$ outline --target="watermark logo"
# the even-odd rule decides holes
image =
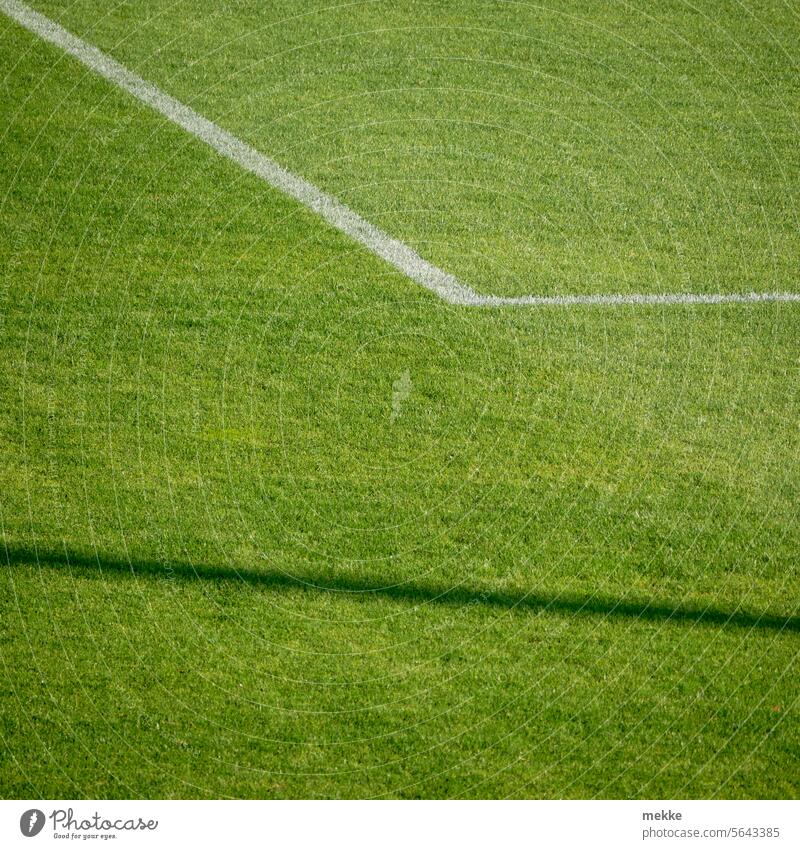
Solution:
[[[392,408],[390,416],[390,421],[393,425],[401,415],[403,403],[407,400],[411,393],[413,387],[411,377],[409,371],[405,371],[398,379],[393,382],[392,390]]]
[[[129,816],[105,817],[96,811],[88,816],[77,816],[73,808],[63,809],[55,809],[46,815],[42,810],[34,808],[24,812],[20,818],[20,832],[27,837],[33,837],[39,834],[45,826],[48,818],[51,822],[51,830],[55,838],[78,839],[87,839],[98,838],[102,840],[114,839],[119,832],[136,832],[155,831],[159,824],[158,820]]]
[[[33,837],[39,834],[45,824],[45,816],[43,811],[34,808],[24,812],[20,818],[20,829],[22,834],[27,837]]]

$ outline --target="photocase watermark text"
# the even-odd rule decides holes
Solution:
[[[52,821],[54,829],[60,829],[68,831],[128,831],[155,830],[158,826],[158,820],[145,820],[140,817],[126,819],[120,818],[112,820],[103,817],[96,811],[92,817],[79,819],[75,817],[73,808],[54,810],[49,816]]]
[[[155,819],[146,819],[142,817],[127,817],[109,818],[96,811],[89,816],[77,815],[72,807],[64,809],[58,808],[46,815],[40,809],[31,809],[24,812],[20,819],[20,832],[27,837],[34,837],[42,831],[49,819],[53,838],[58,839],[99,839],[106,840],[115,838],[119,832],[152,832],[158,828],[159,821]]]

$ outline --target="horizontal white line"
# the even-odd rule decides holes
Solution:
[[[800,301],[800,293],[686,294],[658,295],[636,294],[542,296],[508,297],[481,295],[421,257],[412,249],[368,222],[344,204],[288,170],[190,108],[132,72],[109,56],[18,0],[0,0],[0,10],[28,30],[60,48],[109,81],[115,84],[224,156],[318,214],[330,224],[379,256],[412,280],[430,290],[449,303],[476,307],[537,306],[684,304],[746,303],[765,301]]]

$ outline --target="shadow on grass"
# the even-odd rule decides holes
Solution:
[[[288,575],[279,571],[142,560],[126,560],[97,555],[8,547],[5,552],[7,566],[32,565],[88,573],[92,575],[152,576],[184,581],[234,582],[269,591],[292,590],[310,592],[335,592],[387,598],[402,603],[459,606],[480,605],[522,612],[527,611],[601,617],[626,618],[648,622],[664,621],[712,626],[726,626],[800,632],[800,616],[786,616],[710,607],[688,607],[587,595],[571,595],[477,590],[463,586],[441,587],[411,583],[385,585],[378,581],[357,580],[348,576],[327,578],[324,584]]]

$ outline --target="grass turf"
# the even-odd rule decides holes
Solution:
[[[0,791],[6,796],[798,796],[797,306],[469,311],[445,305],[263,185],[11,23],[0,19],[2,98],[0,517],[5,548],[0,626]],[[538,10],[519,4],[364,4],[286,17],[292,5],[235,4],[212,16],[195,4],[36,6],[327,190],[484,292],[795,290],[797,175],[790,52],[797,22],[767,5],[716,8],[711,21],[676,4],[659,22],[621,7]]]

